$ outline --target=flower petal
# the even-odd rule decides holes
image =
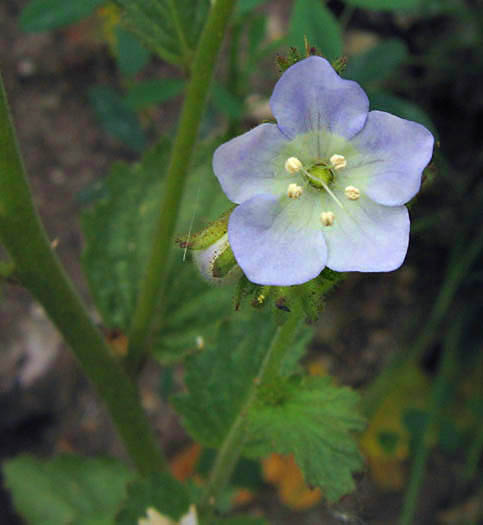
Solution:
[[[370,198],[379,203],[392,206],[407,203],[420,189],[422,172],[431,159],[433,151],[434,139],[432,135],[424,126],[381,111],[371,111],[369,115],[365,126],[359,134],[352,139],[351,143],[358,152],[350,160],[345,175],[352,183],[362,178],[366,193]]]
[[[335,220],[333,225],[324,228],[324,234],[327,245],[328,253],[327,266],[336,271],[353,271],[370,272],[391,271],[396,269],[403,263],[408,247],[410,222],[408,212],[405,206],[384,206],[374,202],[367,197],[362,196],[356,201],[344,202],[344,210],[335,210]]]
[[[218,178],[223,190],[230,200],[236,203],[240,203],[260,193],[280,193],[282,188],[287,186],[290,175],[286,173],[283,166],[286,158],[281,158],[278,154],[287,141],[275,124],[266,124],[260,125],[246,133],[223,144],[214,152],[213,165],[214,173]]]
[[[267,194],[256,196],[237,207],[231,214],[228,230],[229,240],[238,263],[250,281],[260,284],[284,286],[304,283],[317,276],[322,270],[326,263],[327,252],[318,217],[319,213],[318,207],[302,197],[294,200],[285,197],[279,198]]]
[[[356,82],[341,78],[326,60],[320,57],[312,56],[297,63],[289,68],[282,76],[275,86],[270,102],[272,111],[283,134],[290,138],[294,138],[297,134],[320,130],[325,130],[337,135],[347,138],[351,138],[361,130],[366,120],[369,108],[369,102],[366,94]]]

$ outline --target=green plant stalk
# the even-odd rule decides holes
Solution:
[[[73,286],[52,249],[45,231],[34,207],[8,106],[6,94],[0,74],[0,240],[7,250],[15,267],[15,278],[38,300],[70,346],[87,375],[93,383],[107,407],[131,458],[140,473],[144,474],[164,468],[165,462],[139,401],[134,385],[111,354],[102,336],[90,319]]]
[[[216,457],[205,488],[200,504],[201,509],[210,512],[214,507],[217,498],[228,482],[242,453],[246,438],[246,427],[247,415],[256,399],[258,389],[263,385],[270,384],[279,374],[281,364],[291,346],[302,317],[302,312],[298,309],[294,309],[285,323],[278,328],[268,349],[259,371],[248,392],[247,396]]]
[[[188,170],[206,101],[217,57],[230,16],[236,4],[236,0],[217,0],[212,6],[193,60],[191,74],[168,167],[164,197],[162,202],[153,240],[150,257],[141,283],[135,311],[128,336],[129,344],[126,366],[130,373],[136,373],[147,351],[147,341],[149,337],[155,309],[162,300],[166,284],[169,253]]]
[[[450,256],[446,276],[435,301],[428,321],[411,348],[406,352],[399,352],[369,387],[363,397],[361,407],[363,412],[367,417],[371,417],[388,394],[398,387],[398,377],[403,377],[405,367],[418,360],[433,341],[441,324],[445,317],[463,280],[466,276],[483,249],[483,231],[473,242],[462,242],[454,247]]]
[[[425,469],[430,450],[427,442],[427,438],[431,431],[438,426],[445,400],[445,394],[447,387],[455,373],[456,356],[461,334],[463,322],[459,317],[451,326],[445,341],[442,359],[439,368],[438,373],[433,386],[428,411],[428,417],[418,439],[411,468],[411,472],[399,525],[410,525],[414,522],[414,518],[417,508],[420,490],[424,480]]]

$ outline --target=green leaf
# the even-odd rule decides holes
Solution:
[[[248,445],[247,451],[250,456],[264,456],[274,452],[286,455],[293,454],[298,465],[303,471],[306,482],[312,486],[320,487],[329,501],[337,500],[354,489],[353,472],[361,469],[363,461],[352,433],[363,429],[366,424],[356,408],[360,397],[350,389],[333,385],[330,378],[307,377],[301,382],[292,380],[287,384],[282,396],[277,398],[277,403],[262,403],[254,406],[249,416],[249,429],[252,441]]]
[[[185,84],[184,80],[172,78],[166,78],[168,79],[150,80],[138,83],[130,88],[124,100],[128,107],[134,110],[141,110],[167,101],[177,96],[183,91]]]
[[[304,49],[304,36],[306,36],[311,46],[315,46],[322,52],[323,56],[331,60],[335,59],[342,54],[343,44],[341,30],[337,20],[331,11],[319,0],[295,0],[290,20],[289,37],[299,49]]]
[[[396,116],[417,122],[425,126],[436,136],[438,135],[435,127],[429,116],[418,106],[407,100],[385,92],[379,91],[370,91],[368,94],[371,104],[371,109],[385,111],[396,115]]]
[[[190,501],[189,495],[185,487],[169,475],[164,473],[154,473],[147,477],[133,483],[128,486],[128,492],[123,506],[116,518],[116,524],[121,525],[134,525],[138,523],[139,518],[146,517],[146,512],[148,508],[153,508],[163,515],[175,520],[179,520],[182,516],[188,512]]]
[[[99,198],[92,208],[83,212],[82,223],[86,244],[83,261],[92,294],[107,326],[127,331],[136,302],[138,286],[150,252],[153,229],[157,219],[164,186],[163,180],[169,156],[169,143],[165,140],[144,155],[141,162],[134,164],[118,163],[113,166],[110,174],[103,182],[103,187],[95,189]],[[231,305],[232,290],[228,288],[213,288],[200,278],[194,264],[188,259],[183,262],[183,250],[174,247],[167,293],[167,302],[162,322],[153,335],[153,349],[157,358],[166,363],[182,358],[183,354],[198,350],[199,341],[210,337],[219,318],[234,310]],[[195,219],[205,224],[230,207],[211,171],[211,158],[217,142],[198,147],[182,203],[176,232],[186,233]]]
[[[175,65],[189,65],[210,7],[210,0],[117,0],[124,10],[126,15],[125,19],[127,27],[134,31],[143,42],[165,60]]]
[[[196,440],[208,447],[216,448],[220,445],[241,408],[257,374],[277,327],[270,312],[257,311],[252,314],[251,319],[228,320],[221,323],[217,337],[212,341],[208,341],[203,351],[187,360],[185,367],[185,382],[188,392],[175,396],[173,402],[176,409],[181,416],[186,429]],[[310,328],[303,326],[284,365],[284,372],[288,373],[292,372],[305,347],[311,332]]]
[[[89,89],[89,99],[102,126],[106,132],[118,139],[135,151],[141,151],[145,148],[146,139],[137,116],[127,105],[123,99],[116,91],[109,87],[105,86],[97,86]]]
[[[135,75],[145,67],[149,61],[150,57],[150,53],[139,41],[132,33],[127,31],[121,27],[116,27],[115,32],[117,39],[117,63],[122,74],[129,75]]]
[[[418,7],[422,4],[422,0],[345,0],[347,4],[366,9],[377,10],[391,11],[396,10],[403,10],[412,9]]]
[[[363,84],[374,82],[381,82],[391,74],[408,56],[408,51],[406,45],[401,39],[389,39],[377,45],[364,53],[351,57],[343,76]]]
[[[78,525],[111,524],[120,503],[125,496],[127,483],[135,476],[122,462],[108,458],[87,458],[71,455],[59,456],[51,460],[40,460],[27,455],[22,455],[6,462],[3,468],[7,486],[12,493],[14,505],[17,511],[30,525],[63,525],[71,523]]]
[[[246,14],[253,9],[265,3],[266,3],[267,0],[238,0],[236,8],[236,15],[244,15]]]
[[[106,0],[87,0],[77,1],[55,0],[31,0],[25,7],[20,16],[20,25],[23,31],[30,32],[38,32],[50,30],[76,22],[88,16],[98,7],[106,3]]]
[[[240,118],[243,113],[244,107],[243,101],[238,97],[234,95],[221,84],[215,82],[212,89],[212,96],[211,101],[218,111],[227,115],[228,117],[236,119]]]

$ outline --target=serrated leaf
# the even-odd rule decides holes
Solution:
[[[130,88],[124,99],[125,103],[133,110],[141,110],[165,102],[178,95],[182,92],[185,86],[184,80],[171,78],[165,79],[158,79],[141,82],[134,85]]]
[[[150,53],[131,32],[126,31],[123,27],[117,27],[115,31],[117,46],[117,63],[122,74],[129,75],[135,75],[145,67],[149,61]]]
[[[20,25],[22,29],[27,32],[38,32],[50,30],[76,22],[88,16],[98,7],[106,3],[107,0],[89,0],[77,1],[55,0],[31,0],[24,8],[20,16]]]
[[[210,7],[210,0],[117,0],[124,10],[126,15],[126,25],[135,32],[143,42],[165,60],[175,65],[186,64],[191,58]]]
[[[154,473],[147,477],[128,485],[127,496],[121,509],[116,518],[116,524],[121,525],[133,525],[138,523],[139,518],[145,518],[147,509],[152,508],[164,515],[174,520],[179,520],[188,510],[190,500],[188,492],[184,486],[169,475],[164,473]]]
[[[408,51],[405,44],[402,40],[394,38],[395,39],[389,39],[375,46],[366,52],[358,55],[352,56],[349,61],[343,76],[363,84],[371,82],[381,82],[388,76],[405,60],[408,55]]]
[[[296,0],[292,12],[290,20],[289,37],[292,41],[300,50],[304,50],[304,36],[306,36],[311,46],[315,46],[322,52],[323,56],[331,60],[339,57],[342,53],[343,45],[341,29],[337,20],[331,11],[319,0]]]
[[[241,408],[255,379],[277,327],[270,312],[255,311],[249,319],[232,319],[221,323],[217,336],[213,342],[208,342],[202,352],[188,359],[185,368],[185,382],[188,392],[174,396],[173,402],[176,409],[181,416],[185,427],[194,438],[205,446],[215,448],[220,445]],[[290,373],[296,366],[296,362],[303,352],[311,329],[303,325],[287,358],[283,364],[283,372]]]
[[[366,9],[377,10],[391,11],[396,10],[404,10],[416,8],[422,4],[422,0],[346,0],[346,3],[354,6]]]
[[[298,465],[303,472],[306,482],[315,487],[320,487],[329,501],[334,501],[354,490],[353,472],[362,469],[362,458],[352,434],[363,429],[366,424],[356,408],[360,397],[350,389],[333,385],[330,378],[306,377],[303,382],[293,382],[287,386],[282,400],[275,404],[265,404],[255,405],[249,416],[249,429],[251,440],[247,447],[247,453],[251,456],[262,456],[275,452],[286,455],[293,454]]]
[[[166,140],[145,154],[141,162],[131,165],[122,162],[114,165],[109,176],[104,180],[102,188],[97,188],[98,200],[93,207],[83,212],[82,223],[86,244],[83,261],[92,294],[107,326],[127,332],[135,306],[139,283],[150,253],[153,231],[157,218],[164,187],[163,178],[169,155],[169,145]],[[183,261],[183,251],[174,245],[167,294],[167,300],[162,323],[158,325],[153,337],[153,352],[164,364],[180,358],[186,353],[197,350],[199,338],[208,339],[219,319],[232,311],[231,302],[232,292],[230,288],[213,288],[201,279],[189,258]],[[216,144],[212,143],[199,147],[184,195],[176,231],[186,233],[194,219],[204,224],[231,206],[211,172],[211,157]]]
[[[125,495],[127,483],[135,476],[124,464],[116,460],[107,458],[87,458],[71,455],[59,456],[51,460],[40,460],[27,455],[22,455],[6,462],[3,468],[7,486],[11,492],[16,510],[31,525],[63,525],[70,523],[80,525],[112,523],[118,507]]]
[[[89,99],[102,126],[106,132],[123,142],[127,146],[135,151],[142,151],[146,143],[144,132],[141,127],[137,116],[126,104],[123,99],[116,91],[109,87],[105,86],[96,86],[89,89]]]

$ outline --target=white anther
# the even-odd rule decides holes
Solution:
[[[323,225],[326,226],[330,226],[334,224],[335,219],[335,215],[332,211],[328,211],[326,212],[322,212],[320,216],[320,220]]]
[[[285,163],[285,170],[291,174],[293,174],[299,171],[303,166],[301,162],[298,158],[294,157],[291,157],[287,159]]]
[[[344,156],[339,154],[334,154],[329,159],[332,166],[335,170],[338,170],[347,166],[347,162]]]
[[[304,189],[300,186],[296,184],[293,183],[288,185],[287,194],[289,198],[295,199],[299,198],[302,194]]]
[[[355,200],[359,199],[360,195],[360,190],[354,186],[350,185],[345,188],[344,192],[346,197],[351,200]]]

